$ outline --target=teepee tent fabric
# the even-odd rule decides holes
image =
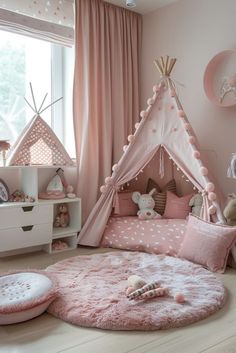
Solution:
[[[11,150],[11,154],[8,159],[8,165],[73,165],[73,162],[63,146],[55,134],[46,122],[37,114],[29,123],[26,127],[23,132],[20,136]]]
[[[57,102],[62,99],[62,97],[56,100],[45,107],[43,106],[47,96],[47,94],[45,95],[39,108],[37,107],[31,82],[30,85],[33,104],[32,106],[25,97],[25,100],[35,114],[34,116],[26,126],[11,149],[7,161],[8,165],[58,165],[63,166],[67,165],[69,166],[74,164],[64,147],[48,124],[41,118],[40,114]]]
[[[111,213],[115,196],[121,186],[136,177],[149,162],[160,148],[164,149],[177,166],[192,183],[203,196],[202,218],[206,220],[210,220],[210,215],[216,214],[219,221],[223,223],[224,221],[220,206],[220,192],[213,181],[209,180],[207,167],[202,161],[198,143],[196,137],[183,109],[174,88],[173,82],[169,76],[176,61],[167,57],[165,61],[163,58],[155,61],[157,67],[161,74],[161,79],[160,84],[153,87],[154,95],[148,101],[148,108],[140,113],[141,119],[140,123],[136,124],[136,132],[128,137],[129,145],[124,146],[124,154],[116,165],[113,166],[113,174],[105,179],[105,185],[101,187],[102,194],[83,227],[79,237],[78,243],[82,245],[94,246],[98,246],[101,240],[108,219]]]

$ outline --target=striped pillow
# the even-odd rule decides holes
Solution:
[[[158,213],[162,215],[164,214],[166,204],[167,192],[167,191],[171,191],[171,192],[176,194],[176,183],[174,179],[170,180],[161,190],[160,186],[152,179],[150,178],[149,177],[147,186],[146,191],[148,193],[154,188],[156,188],[156,191],[152,196],[155,202],[155,205],[154,210]]]

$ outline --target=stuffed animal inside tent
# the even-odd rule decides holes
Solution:
[[[191,206],[191,211],[193,215],[200,217],[203,201],[203,198],[201,194],[196,194],[190,199],[189,204],[190,208]]]
[[[140,219],[144,220],[162,218],[162,216],[155,211],[154,210],[155,202],[152,196],[156,189],[154,188],[147,194],[142,194],[142,196],[140,192],[133,192],[132,197],[133,202],[139,205],[139,210],[137,214]]]
[[[228,197],[228,202],[223,212],[224,216],[226,219],[228,225],[235,226],[236,224],[236,195],[234,194],[229,194]]]

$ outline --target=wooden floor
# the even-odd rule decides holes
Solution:
[[[218,275],[222,278],[228,293],[228,298],[225,307],[217,313],[209,318],[183,328],[173,329],[164,331],[146,332],[137,332],[107,331],[103,330],[82,328],[68,324],[45,313],[39,317],[24,323],[0,327],[0,353],[117,353],[198,353],[202,352],[207,353],[236,353],[236,270],[228,269],[224,275]],[[44,268],[64,258],[77,255],[106,251],[102,249],[98,250],[94,250],[83,248],[76,250],[50,255],[41,252],[37,253],[17,256],[0,259],[0,273],[13,269],[40,268]]]

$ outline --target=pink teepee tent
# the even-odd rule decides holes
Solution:
[[[11,149],[7,161],[8,165],[57,165],[62,166],[74,164],[64,147],[49,125],[41,118],[40,114],[62,98],[58,99],[44,108],[43,105],[47,95],[46,94],[41,104],[39,109],[37,108],[31,84],[30,85],[34,107],[25,99],[28,104],[34,112],[35,115],[26,126]]]
[[[101,187],[102,194],[83,227],[79,237],[78,243],[82,245],[98,246],[102,237],[107,222],[112,210],[114,197],[123,184],[127,183],[138,175],[154,156],[160,148],[164,149],[172,160],[194,186],[203,196],[202,218],[209,221],[212,214],[219,222],[224,223],[224,218],[220,206],[222,200],[221,193],[217,188],[213,180],[210,179],[207,167],[203,162],[196,137],[183,109],[175,90],[170,74],[175,64],[176,59],[169,59],[168,55],[165,60],[162,56],[159,60],[154,61],[161,75],[161,80],[159,84],[153,87],[154,95],[147,100],[148,108],[140,113],[141,121],[135,126],[136,130],[134,134],[128,137],[129,145],[124,146],[124,153],[119,162],[111,168],[113,171],[111,176],[105,179],[105,185]]]

